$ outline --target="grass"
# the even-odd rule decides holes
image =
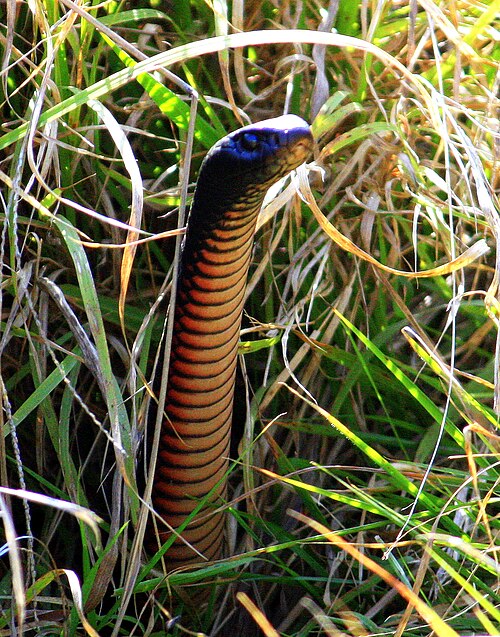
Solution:
[[[8,0],[0,8],[1,90],[0,164],[2,233],[0,251],[2,267],[0,356],[3,434],[0,461],[3,550],[0,572],[0,634],[68,635],[257,634],[305,637],[312,635],[496,635],[500,630],[498,544],[498,257],[498,114],[500,2],[390,2],[272,3],[137,2],[78,5],[68,0],[23,4]],[[277,115],[287,110],[310,120],[317,143],[315,161],[302,171],[280,205],[267,208],[257,237],[243,332],[237,404],[241,439],[229,477],[227,560],[163,577],[159,560],[141,553],[145,518],[147,381],[151,378],[165,317],[156,300],[168,291],[178,226],[176,211],[187,206],[202,156],[214,141],[243,122]],[[201,588],[209,593],[208,607],[195,613],[184,603]]]

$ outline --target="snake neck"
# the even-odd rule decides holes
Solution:
[[[226,494],[225,477],[227,473],[238,344],[246,284],[260,202],[251,208],[235,206],[218,217],[212,213],[212,224],[195,224],[196,231],[188,232],[183,249],[178,280],[168,385],[165,409],[166,417],[162,429],[153,497],[157,508],[174,529],[184,523],[199,505],[199,500],[205,496],[205,507],[182,532],[183,540],[176,540],[168,553],[170,566],[177,566],[201,561],[198,553],[187,548],[187,541],[208,559],[220,556],[223,537],[223,515],[219,514],[203,518]],[[197,217],[203,212],[194,206],[190,214]],[[162,539],[168,536],[159,532]]]

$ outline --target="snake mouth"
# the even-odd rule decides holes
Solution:
[[[310,128],[305,126],[287,130],[287,140],[285,157],[289,168],[292,169],[297,167],[308,159],[312,153],[314,145],[314,140]]]
[[[286,163],[285,173],[296,168],[308,160],[308,159],[312,154],[314,142],[310,134],[299,139],[294,140],[289,143],[284,156]]]
[[[294,144],[292,148],[292,152],[300,163],[307,160],[312,153],[314,145],[314,141],[310,134],[305,137],[294,142]]]

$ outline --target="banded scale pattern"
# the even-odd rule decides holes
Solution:
[[[185,522],[203,499],[203,508],[175,540],[166,555],[168,569],[220,558],[223,547],[224,514],[211,512],[225,498],[237,352],[246,284],[257,217],[266,193],[270,186],[306,160],[311,151],[313,141],[308,123],[296,116],[288,115],[244,127],[222,139],[209,151],[201,168],[190,214],[180,262],[166,404],[153,487],[152,504],[165,523],[159,526],[160,542],[164,543],[173,531]],[[146,542],[150,551],[158,550],[158,541],[151,528]]]

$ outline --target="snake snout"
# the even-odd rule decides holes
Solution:
[[[314,142],[310,129],[309,128],[302,130],[303,129],[289,131],[288,145],[289,151],[293,158],[292,164],[296,167],[308,159],[313,150]]]

